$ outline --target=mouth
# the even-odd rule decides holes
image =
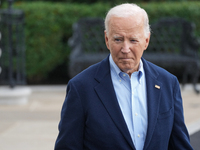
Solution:
[[[131,60],[131,58],[120,58],[120,60],[126,61]]]

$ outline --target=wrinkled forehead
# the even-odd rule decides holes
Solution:
[[[131,23],[132,23],[133,26],[143,26],[144,24],[144,16],[140,14],[132,16],[130,15],[125,17],[123,16],[124,17],[114,16],[116,15],[111,16],[108,22],[108,28],[112,28],[113,25],[117,25],[115,24],[119,21],[117,20],[122,20],[124,24]]]

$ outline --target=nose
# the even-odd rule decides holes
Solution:
[[[121,52],[124,53],[129,53],[130,51],[130,44],[127,42],[125,40],[121,49]]]

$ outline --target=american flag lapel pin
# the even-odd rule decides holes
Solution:
[[[160,86],[156,85],[155,84],[155,88],[160,89]]]

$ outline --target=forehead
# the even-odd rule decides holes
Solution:
[[[143,17],[139,16],[135,16],[125,17],[121,18],[123,17],[116,17],[114,16],[110,18],[109,25],[109,30],[111,33],[116,32],[124,32],[128,33],[133,32],[143,32],[144,26],[144,21]]]

